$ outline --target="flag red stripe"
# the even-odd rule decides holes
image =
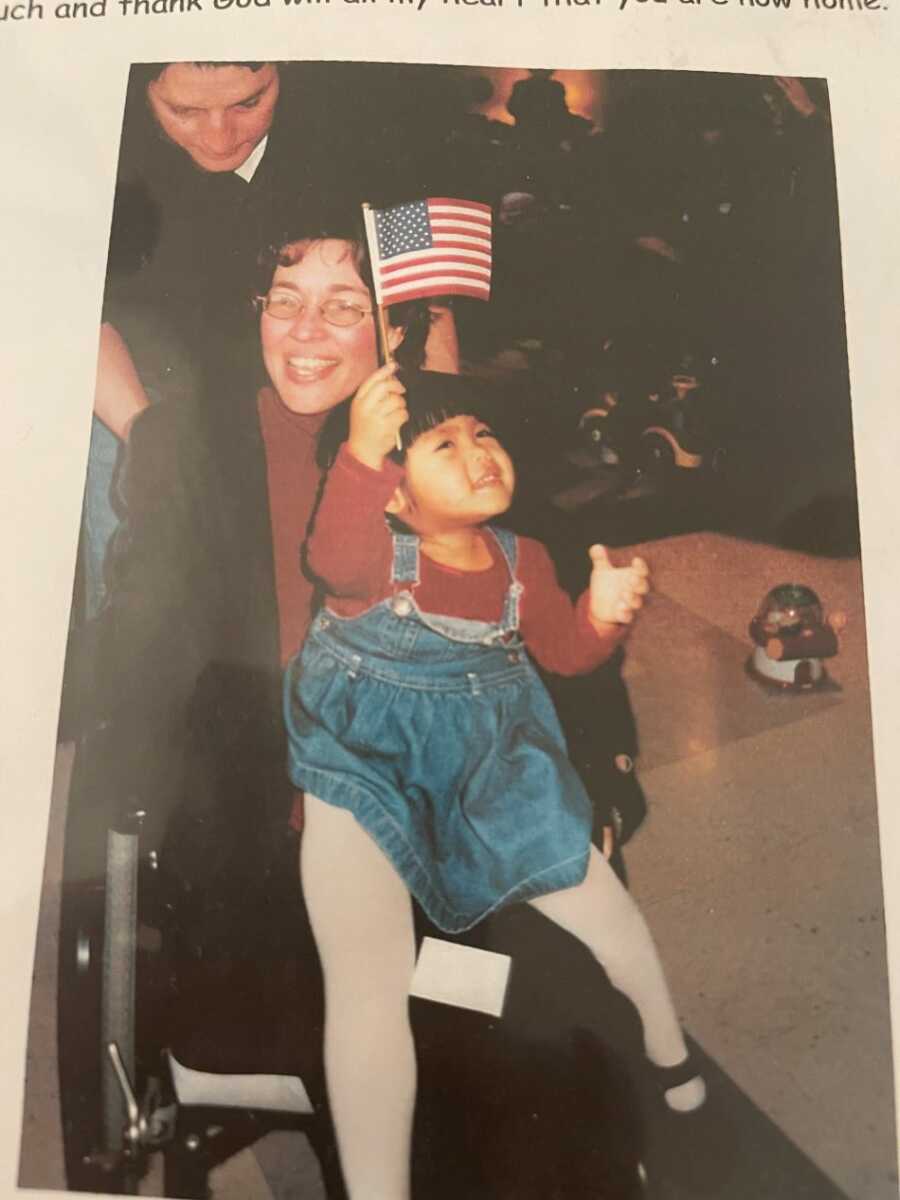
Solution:
[[[457,280],[468,286],[484,288],[489,287],[489,281],[482,278],[469,276],[452,271],[436,272],[420,273],[410,278],[391,279],[383,291],[392,291],[417,288],[430,282],[436,284],[447,285]]]
[[[463,227],[468,231],[477,236],[490,237],[492,228],[490,223],[485,223],[474,221],[455,213],[447,213],[443,214],[432,214],[430,218],[430,224],[433,230],[453,226]]]
[[[428,206],[450,206],[470,209],[477,213],[491,214],[491,206],[480,202],[442,197],[430,197],[427,202]]]
[[[454,266],[438,267],[431,265],[418,269],[411,269],[402,276],[396,276],[382,280],[382,287],[386,288],[419,280],[424,280],[440,275],[486,283],[490,282],[490,272],[480,272]]]
[[[489,243],[491,235],[489,229],[483,229],[476,225],[455,220],[446,220],[436,219],[431,222],[433,236],[447,236],[455,233],[474,237]]]
[[[490,254],[491,244],[490,239],[473,238],[471,242],[467,241],[461,241],[456,238],[441,236],[433,238],[433,249],[457,249]]]
[[[491,228],[491,221],[479,219],[466,214],[451,210],[438,210],[429,213],[429,219],[432,226],[443,223],[455,222],[469,226],[473,229],[489,235]]]
[[[385,279],[416,270],[428,270],[445,272],[450,269],[455,272],[466,271],[472,272],[480,277],[490,278],[491,272],[490,264],[474,262],[457,255],[448,255],[437,259],[421,259],[412,258],[402,263],[386,265],[381,268],[381,275]]]
[[[423,285],[414,289],[394,289],[383,294],[383,301],[385,305],[433,296],[454,295],[462,295],[482,300],[489,300],[490,290],[487,286],[477,287],[461,284],[451,286],[436,284],[434,285]]]
[[[491,266],[491,257],[478,251],[465,252],[460,250],[448,252],[442,249],[437,249],[432,251],[414,252],[390,260],[379,267],[382,274],[391,274],[419,264],[458,263],[490,272]]]

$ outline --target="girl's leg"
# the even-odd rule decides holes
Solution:
[[[685,1061],[687,1049],[658,954],[643,915],[600,852],[592,846],[587,875],[580,885],[536,898],[530,903],[552,921],[572,934],[588,948],[606,972],[612,984],[626,995],[636,1007],[642,1020],[646,1053],[649,1059],[658,1066],[673,1066]],[[665,1092],[667,1103],[674,1109],[691,1110],[705,1099],[705,1085],[700,1077]]]
[[[414,966],[415,948],[410,897],[394,867],[351,814],[307,795],[300,859],[304,895],[323,970],[325,990],[325,1072],[344,1176],[351,1200],[409,1200],[410,1144],[416,1085],[416,1065],[408,1012],[408,995]]]

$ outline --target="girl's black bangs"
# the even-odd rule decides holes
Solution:
[[[391,456],[396,462],[402,462],[408,449],[419,437],[447,421],[459,416],[471,416],[490,424],[488,417],[489,405],[481,389],[471,380],[461,376],[425,371],[402,371],[400,377],[406,388],[406,402],[409,418],[400,431],[401,449],[392,451]]]
[[[404,462],[407,450],[420,436],[444,422],[458,416],[472,416],[494,427],[494,406],[488,393],[473,380],[461,376],[410,369],[401,371],[399,377],[406,388],[406,402],[410,418],[401,429],[401,449],[391,451],[389,457],[400,465]],[[328,414],[318,440],[316,461],[323,470],[331,468],[341,444],[348,438],[350,400],[339,405]]]

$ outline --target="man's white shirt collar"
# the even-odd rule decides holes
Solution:
[[[252,179],[261,161],[265,151],[268,139],[268,133],[257,145],[247,158],[239,167],[234,170],[234,174],[242,178],[245,182],[249,183]]]

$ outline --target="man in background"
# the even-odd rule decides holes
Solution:
[[[411,115],[390,68],[357,68],[350,64],[305,64],[184,62],[134,65],[128,84],[109,251],[84,514],[84,617],[95,616],[105,600],[105,553],[119,522],[114,482],[120,449],[136,417],[152,402],[215,403],[209,383],[233,370],[247,371],[258,357],[247,340],[249,284],[263,231],[278,226],[277,214],[284,212],[286,226],[305,198],[380,205],[427,194],[430,181],[419,147],[427,144],[428,111]],[[458,370],[458,350],[452,313],[436,303],[426,365],[441,370]],[[359,83],[371,93],[371,103],[359,105]]]

